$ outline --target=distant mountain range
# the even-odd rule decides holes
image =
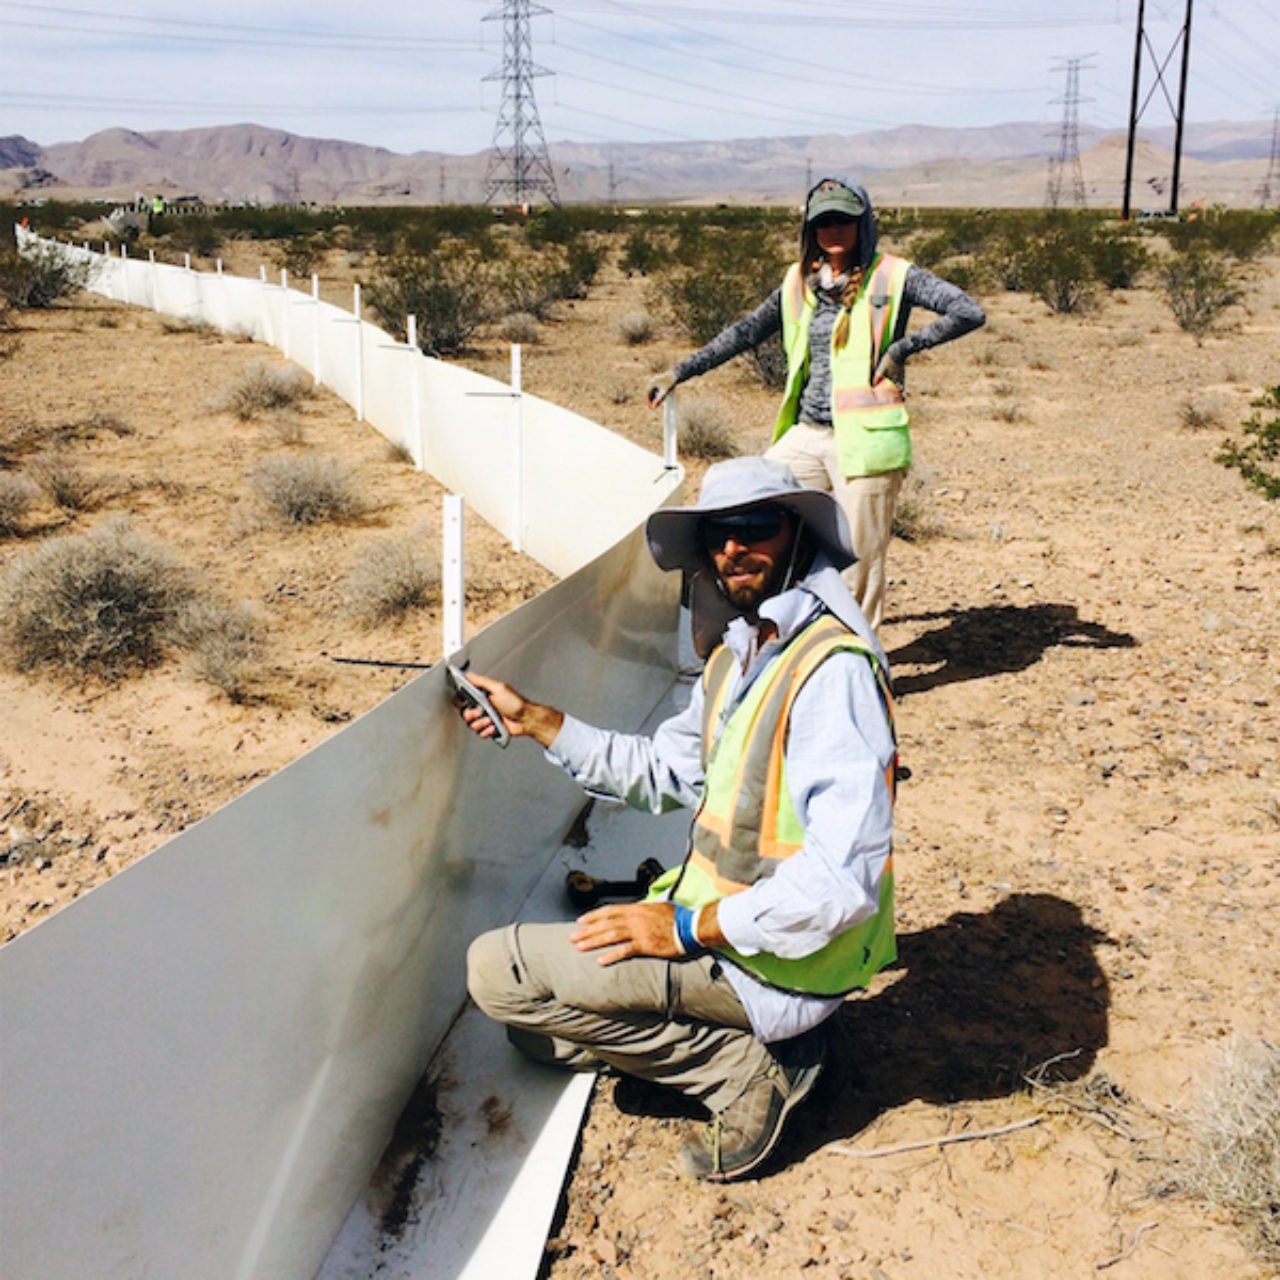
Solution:
[[[1019,205],[1043,204],[1048,164],[1059,146],[1057,130],[1025,121],[974,129],[909,125],[868,133],[681,143],[551,144],[549,151],[562,201],[788,203],[799,200],[811,176],[857,175],[881,204]],[[490,152],[464,156],[425,152],[406,154],[344,141],[310,138],[252,124],[142,133],[116,127],[79,141],[43,146],[18,136],[0,138],[0,194],[121,200],[136,194],[193,195],[212,201],[339,203],[469,203],[483,200]],[[1273,123],[1260,121],[1191,125],[1186,131],[1182,169],[1183,199],[1253,206],[1268,168]],[[1080,127],[1080,167],[1091,205],[1119,205],[1125,153],[1125,134]],[[1135,163],[1135,204],[1166,204],[1173,141],[1171,128],[1142,133]]]

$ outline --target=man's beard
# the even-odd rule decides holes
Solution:
[[[753,613],[762,602],[779,592],[781,581],[786,571],[786,564],[775,560],[769,567],[759,585],[731,582],[725,574],[720,574],[720,584],[725,595],[736,608]],[[735,569],[741,569],[753,574],[759,572],[752,563],[758,558],[748,553],[726,568],[731,572]]]

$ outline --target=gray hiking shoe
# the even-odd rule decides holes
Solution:
[[[823,1069],[824,1059],[820,1057],[809,1064],[788,1067],[774,1060],[764,1073],[756,1078],[739,1099],[712,1116],[711,1121],[685,1143],[681,1155],[684,1171],[695,1178],[713,1182],[727,1182],[747,1175],[763,1163],[777,1145],[787,1117],[812,1091]]]

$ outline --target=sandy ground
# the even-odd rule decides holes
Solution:
[[[1270,1274],[1223,1211],[1162,1193],[1185,1146],[1184,1118],[1229,1037],[1278,1033],[1276,908],[1280,903],[1280,513],[1212,459],[1223,434],[1280,375],[1280,260],[1259,269],[1229,331],[1196,345],[1152,290],[1111,296],[1087,316],[1059,317],[1020,294],[988,297],[986,331],[915,361],[910,371],[917,458],[910,493],[929,536],[893,544],[886,643],[895,664],[905,781],[898,805],[901,963],[842,1015],[839,1053],[820,1100],[798,1116],[766,1178],[723,1190],[676,1178],[682,1118],[618,1111],[610,1081],[600,1083],[545,1270],[550,1277],[1019,1277],[1259,1278]],[[68,445],[105,480],[99,506],[73,516],[44,506],[21,538],[0,543],[5,562],[39,539],[124,511],[269,619],[274,664],[262,699],[235,707],[173,662],[113,689],[0,673],[0,840],[5,936],[11,935],[298,753],[402,683],[406,673],[335,667],[327,655],[343,653],[431,660],[440,647],[434,610],[368,633],[343,613],[343,577],[363,540],[438,527],[439,493],[325,394],[298,410],[306,444],[271,419],[244,424],[210,407],[245,364],[277,357],[242,344],[164,330],[157,318],[90,300],[26,321],[20,352],[0,370],[0,424],[75,422],[104,411],[133,427]],[[566,306],[524,355],[525,386],[657,448],[660,427],[639,401],[645,376],[687,349],[673,333],[630,349],[613,332],[617,315],[643,307],[643,283],[608,274],[586,301]],[[291,533],[246,514],[244,473],[260,454],[303,447],[347,458],[379,501],[365,522]],[[482,578],[469,614],[474,625],[546,585],[546,575],[475,527],[471,544]],[[721,407],[744,451],[763,447],[774,398],[733,366],[681,392]],[[504,377],[506,349],[487,339],[468,362]],[[1198,430],[1183,423],[1188,402],[1217,421]]]

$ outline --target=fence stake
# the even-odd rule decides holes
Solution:
[[[672,388],[663,402],[663,461],[665,469],[673,469],[678,465],[677,456],[677,431],[678,417],[676,395],[676,389]]]
[[[272,326],[267,292],[268,288],[267,271],[265,264],[260,264],[259,272],[260,294],[264,340],[269,345],[275,345],[274,335]]]
[[[356,400],[357,421],[364,421],[364,367],[362,321],[361,284],[355,283],[353,304],[356,323],[355,329],[356,339],[356,373],[357,377]]]
[[[161,309],[159,303],[159,280],[154,249],[149,249],[149,273],[151,288],[151,309],[158,313]]]
[[[319,278],[317,273],[313,272],[311,277],[313,308],[313,373],[315,385],[319,385],[321,381],[320,310]]]
[[[282,295],[282,353],[286,359],[290,359],[290,324],[288,286],[288,273],[287,268],[282,268],[280,275]]]
[[[418,455],[414,462],[419,470],[424,469],[422,410],[421,405],[420,366],[417,338],[417,315],[409,315],[406,321],[407,345],[409,349],[410,409],[413,426],[413,437],[417,443]]]
[[[122,268],[124,301],[127,305],[131,305],[128,264],[127,263],[127,246],[122,242],[120,248],[120,255],[122,263]]]
[[[219,283],[218,289],[221,318],[221,330],[226,334],[229,330],[229,308],[227,298],[228,283],[224,274],[224,266],[222,258],[217,258],[216,263],[216,273]]]
[[[446,494],[443,503],[443,558],[442,567],[443,609],[443,651],[446,658],[458,652],[464,644],[465,603],[464,498],[456,494]]]
[[[522,349],[520,344],[513,344],[511,350],[511,382],[513,394],[513,449],[514,473],[512,548],[518,552],[523,551],[523,526],[524,522],[523,483],[524,460],[523,453],[522,364]]]

